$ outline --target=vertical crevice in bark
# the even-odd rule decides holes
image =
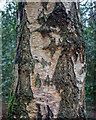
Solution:
[[[53,114],[52,111],[51,111],[49,106],[47,104],[47,110],[48,112],[46,118],[48,120],[53,118]]]
[[[41,120],[40,119],[42,120],[41,109],[40,108],[40,104],[36,104],[38,109],[37,120]]]

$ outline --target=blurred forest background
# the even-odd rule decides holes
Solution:
[[[16,13],[18,6],[19,5],[15,2],[6,2],[6,10],[2,11],[2,83],[0,86],[2,88],[2,92],[0,93],[0,97],[2,94],[3,98],[2,96],[3,116],[3,118],[6,118],[7,111],[8,105],[8,101],[10,97],[10,92],[12,85],[12,84],[14,81],[14,67],[15,63],[16,45],[16,32],[17,26],[16,17],[17,17]],[[85,88],[86,92],[86,105],[88,118],[96,118],[96,2],[87,2],[80,3],[80,8],[82,17],[83,31],[83,41],[85,42],[86,46],[86,53],[87,69],[86,84]]]

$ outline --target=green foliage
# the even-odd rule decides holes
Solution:
[[[24,94],[22,92],[18,95],[12,93],[14,92],[11,90],[10,99],[9,100],[8,107],[8,111],[7,120],[15,120],[19,119],[17,120],[21,119],[24,120],[28,119],[28,114],[26,108],[25,99],[24,98]]]
[[[12,82],[14,79],[14,64],[15,60],[16,46],[16,11],[17,9],[16,4],[15,2],[11,2],[11,3],[6,4],[6,10],[4,11],[2,11],[2,94],[7,102],[9,98],[10,89],[12,84]]]
[[[84,28],[83,29],[83,35],[86,46],[86,54],[87,70],[86,85],[86,87],[85,85],[86,95],[86,100],[87,106],[96,106],[96,96],[95,98],[96,94],[96,2],[92,3],[88,2],[87,1],[85,5],[84,3],[81,7],[82,19],[82,20]]]

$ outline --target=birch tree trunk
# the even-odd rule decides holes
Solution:
[[[79,7],[79,3],[71,2],[67,3],[57,2],[28,2],[24,3],[19,3],[18,14],[18,33],[17,50],[15,70],[16,70],[15,75],[15,79],[11,96],[9,103],[8,119],[16,120],[22,120],[26,119],[31,120],[38,119],[42,120],[43,119],[67,119],[82,118],[82,120],[86,118],[85,113],[84,90],[86,71],[85,51],[85,47],[82,38],[82,27],[81,23]],[[21,23],[23,25],[20,27]]]

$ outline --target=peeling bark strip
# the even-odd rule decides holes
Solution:
[[[20,39],[18,44],[16,60],[16,63],[18,67],[18,75],[15,82],[17,82],[15,86],[15,90],[13,102],[13,109],[11,104],[10,110],[11,118],[9,114],[9,119],[31,119],[29,120],[38,119],[50,119],[57,118],[62,119],[66,118],[70,119],[79,118],[85,119],[85,112],[84,93],[84,89],[86,72],[85,53],[85,49],[83,41],[82,43],[81,27],[82,27],[80,18],[79,7],[78,3],[72,2],[67,3],[57,2],[58,3],[52,2],[34,2],[30,3],[26,2],[27,3],[19,3],[20,8],[19,9],[21,16],[20,18],[22,22],[21,33]],[[22,107],[17,107],[18,105]],[[16,103],[14,103],[15,99]]]

